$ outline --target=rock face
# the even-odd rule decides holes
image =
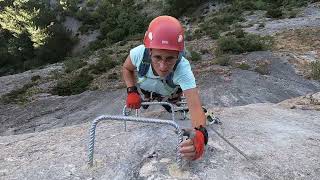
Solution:
[[[298,108],[296,109],[311,110],[315,110],[320,111],[320,92],[312,94],[307,94],[307,95],[291,99],[286,100],[280,103],[282,105],[285,107],[293,109]]]
[[[293,97],[302,96],[308,93],[320,91],[320,85],[318,81],[312,81],[304,79],[302,76],[297,75],[294,68],[286,59],[269,52],[252,52],[240,58],[252,67],[248,70],[235,69],[230,71],[229,76],[223,75],[217,75],[210,72],[201,75],[202,77],[197,81],[199,81],[202,97],[204,104],[210,107],[217,106],[231,106],[249,104],[253,103],[268,102],[276,103]],[[270,73],[266,75],[261,75],[253,70],[258,63],[268,61],[268,70]]]
[[[183,161],[183,168],[179,169],[175,160],[178,140],[173,128],[163,125],[145,124],[128,122],[126,133],[122,122],[110,121],[101,121],[97,128],[93,168],[87,166],[90,122],[99,115],[107,114],[116,115],[122,114],[126,94],[125,89],[110,91],[87,91],[82,94],[64,97],[47,94],[38,96],[35,100],[23,106],[12,104],[0,104],[0,179],[160,179],[261,179],[318,179],[320,175],[320,103],[320,81],[307,80],[297,73],[289,57],[285,57],[273,52],[252,52],[235,57],[235,64],[244,62],[251,67],[246,71],[238,68],[209,66],[194,70],[203,103],[222,121],[222,125],[208,125],[209,139],[205,155],[201,160],[194,162]],[[294,29],[306,26],[319,27],[319,8],[310,5],[299,18],[271,21],[267,21],[265,27],[260,29],[251,28],[245,29],[249,32],[261,34],[270,34],[287,29]],[[31,78],[38,75],[48,79],[53,71],[64,71],[61,63],[42,69],[4,77],[0,77],[0,96],[31,82]],[[156,107],[152,107],[142,112],[143,116],[162,119],[170,119],[171,115]],[[216,134],[214,130],[218,131],[221,135],[242,151],[242,155]],[[191,126],[190,120],[176,120],[181,128],[187,128]],[[266,74],[262,75],[254,69],[261,64],[266,66]],[[315,49],[306,58],[316,59],[319,51]],[[203,47],[196,45],[202,42],[194,42],[199,50],[214,47],[203,43]],[[262,17],[250,17],[249,21],[259,21]],[[73,21],[69,21],[70,26],[77,29],[78,26],[72,26]],[[86,40],[94,39],[97,34],[93,33],[92,37]],[[209,61],[213,56],[204,57]]]
[[[314,3],[304,10],[300,17],[288,19],[273,20],[267,19],[262,18],[260,10],[257,15],[251,17],[250,15],[247,19],[248,20],[249,20],[251,24],[254,24],[254,26],[245,29],[247,32],[252,33],[264,35],[271,35],[278,32],[286,30],[290,30],[302,28],[307,27],[320,27],[320,15],[319,2],[318,4]],[[259,27],[261,23],[265,24],[263,28]]]
[[[185,162],[182,170],[178,169],[175,161],[176,155],[177,135],[173,132],[173,128],[163,125],[140,124],[128,121],[128,131],[124,132],[123,123],[114,121],[103,121],[97,126],[94,160],[94,165],[91,169],[87,165],[87,152],[89,123],[34,133],[11,136],[0,136],[0,179],[271,179],[317,179],[320,175],[320,159],[318,155],[320,151],[320,113],[316,111],[305,111],[293,109],[287,109],[275,104],[257,104],[251,105],[213,110],[222,121],[223,125],[209,125],[209,140],[204,158],[198,161],[189,163]],[[249,157],[250,161],[246,159],[215,134],[211,128],[214,128]],[[189,121],[183,121],[179,123],[189,124]],[[258,167],[251,163],[257,163]]]
[[[20,88],[24,85],[31,82],[31,78],[38,75],[44,78],[50,76],[53,71],[58,71],[62,70],[63,66],[62,63],[58,63],[56,64],[50,65],[42,69],[38,70],[31,70],[23,72],[23,73],[0,77],[0,96],[4,95],[4,94],[8,93],[13,90]]]
[[[82,123],[90,121],[98,115],[105,114],[121,114],[124,103],[125,90],[111,92],[100,92],[96,91],[92,92],[90,91],[77,95],[64,97],[54,96],[50,96],[31,103],[26,106],[10,105],[0,105],[0,123],[2,124],[0,128],[0,135],[7,135],[36,132],[34,131],[40,131]]]

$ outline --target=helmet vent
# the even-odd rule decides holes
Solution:
[[[148,33],[148,37],[151,41],[153,39],[153,35],[152,32],[150,32]]]
[[[178,43],[181,43],[183,40],[183,36],[181,35],[179,35],[178,39]]]

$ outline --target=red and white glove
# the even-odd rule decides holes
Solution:
[[[130,108],[135,109],[139,109],[141,106],[141,97],[137,90],[138,89],[134,86],[132,87],[127,88],[127,92],[128,94],[126,102],[127,107]]]

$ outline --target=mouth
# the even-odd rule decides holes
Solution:
[[[166,75],[167,75],[169,71],[160,71],[161,74]]]
[[[160,70],[161,73],[167,73],[169,71],[162,71]]]

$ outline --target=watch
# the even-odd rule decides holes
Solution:
[[[127,88],[127,93],[138,92],[138,90],[136,86],[132,86]]]

